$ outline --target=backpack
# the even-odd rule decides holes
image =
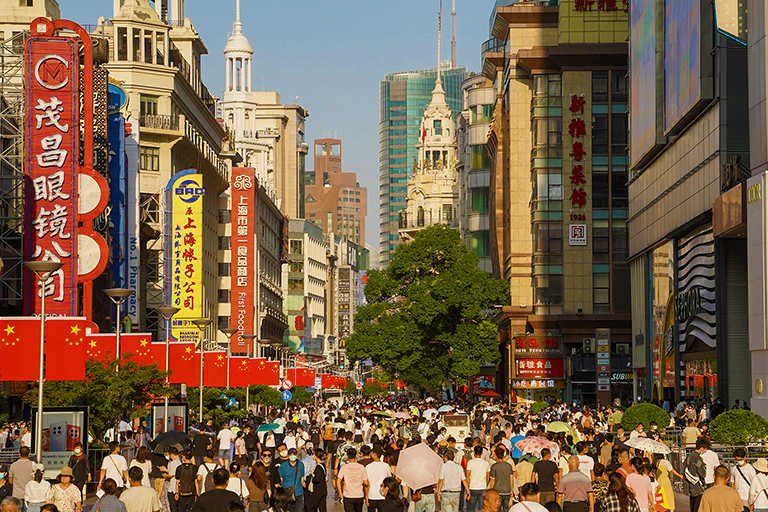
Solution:
[[[215,486],[213,480],[213,472],[220,467],[217,463],[212,471],[204,462],[203,467],[206,469],[207,473],[204,480],[203,490],[206,492],[215,489]]]
[[[176,470],[179,487],[179,492],[180,496],[192,496],[195,492],[195,466],[190,463],[184,463]]]

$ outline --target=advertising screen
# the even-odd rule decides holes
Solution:
[[[656,75],[656,9],[657,2],[653,0],[635,0],[630,3],[630,47],[631,111],[630,121],[631,125],[631,151],[632,165],[640,160],[654,145],[656,141],[657,114],[656,103],[657,80]]]
[[[188,432],[188,404],[169,404],[168,409],[168,415],[170,430],[174,430],[180,432]],[[153,438],[165,431],[163,422],[164,404],[152,403],[151,426],[151,430],[150,434]]]
[[[702,57],[701,53],[702,41],[701,7],[699,0],[665,0],[665,35],[664,39],[665,71],[665,133],[671,131],[675,126],[696,104],[702,98]]]
[[[88,407],[45,407],[42,413],[42,462],[45,467],[45,478],[54,480],[63,467],[67,466],[69,460],[74,451],[74,444],[81,441],[86,451],[88,444]],[[37,408],[32,408],[32,452],[36,453],[36,441],[34,433],[36,432],[36,423],[38,419]]]

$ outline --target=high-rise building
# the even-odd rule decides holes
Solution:
[[[458,117],[457,121],[459,157],[457,167],[460,185],[460,227],[462,239],[467,247],[476,253],[480,261],[478,267],[492,273],[490,237],[490,168],[491,160],[486,144],[496,98],[496,93],[492,82],[484,75],[475,75],[463,82],[464,98],[464,109]]]
[[[314,170],[306,173],[305,199],[306,219],[322,228],[327,236],[334,234],[360,244],[365,241],[365,218],[367,211],[367,189],[360,186],[355,173],[342,172],[342,155],[341,140],[333,139],[320,139],[314,141]]]
[[[491,13],[490,38],[482,45],[483,73],[492,82],[497,95],[493,112],[483,112],[482,122],[491,122],[487,142],[491,157],[490,170],[489,225],[493,274],[510,282],[510,305],[501,309],[499,326],[502,354],[499,390],[527,401],[554,395],[570,402],[608,404],[614,397],[632,399],[631,379],[611,381],[610,369],[624,376],[631,366],[630,280],[627,259],[628,178],[627,131],[627,70],[628,2],[582,2],[575,0],[522,2],[498,0]]]
[[[419,129],[424,111],[431,100],[437,76],[437,68],[418,70],[387,74],[380,83],[380,156],[379,220],[380,238],[379,242],[381,265],[387,266],[391,257],[391,253],[401,242],[399,231],[399,212],[405,211],[408,183],[418,154],[416,146],[421,136]],[[453,68],[449,62],[440,65],[446,101],[455,115],[463,109],[461,84],[469,75],[466,67],[461,66]]]
[[[236,0],[236,19],[233,33],[230,37],[224,50],[226,67],[225,71],[226,83],[221,105],[221,113],[224,122],[234,141],[234,148],[243,158],[243,166],[254,168],[259,182],[273,198],[283,213],[291,219],[304,218],[304,181],[305,163],[308,147],[305,141],[305,122],[309,114],[301,105],[282,105],[280,95],[275,91],[252,91],[252,61],[253,49],[243,32],[240,17],[240,1]]]

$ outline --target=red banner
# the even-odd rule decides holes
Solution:
[[[313,387],[314,383],[315,371],[307,368],[290,368],[286,370],[286,376],[295,386],[308,387]]]
[[[116,352],[116,333],[106,333],[104,334],[89,334],[86,338],[86,359],[92,359],[98,361],[114,360]]]
[[[193,343],[170,343],[170,351],[169,364],[171,371],[169,382],[175,384],[183,383],[194,387],[199,386],[200,380],[200,354],[196,351]]]
[[[65,265],[54,274],[45,286],[46,312],[57,316],[75,316],[77,312],[77,243],[76,223],[78,190],[76,180],[78,149],[79,120],[77,104],[78,78],[78,54],[75,39],[61,37],[32,37],[27,40],[25,56],[26,96],[25,164],[27,171],[25,191],[25,259],[30,260],[44,260],[61,262]],[[34,273],[25,270],[25,314],[40,314],[42,289]]]
[[[86,377],[85,369],[86,351],[87,346],[85,330],[86,324],[85,318],[75,318],[71,317],[57,318],[46,318],[45,369],[45,380],[50,381],[83,381]]]
[[[516,359],[517,377],[523,379],[539,378],[548,379],[564,379],[564,359]]]
[[[38,381],[39,373],[40,345],[40,319],[32,317],[2,317],[0,321],[0,364],[0,381]]]
[[[249,384],[249,358],[245,357],[232,357],[230,360],[230,387],[247,387]]]
[[[232,168],[231,204],[231,296],[230,300],[232,309],[230,326],[239,330],[231,339],[231,353],[236,354],[247,354],[249,350],[249,342],[241,336],[254,334],[254,293],[257,277],[254,272],[256,254],[254,241],[255,237],[256,208],[254,191],[256,183],[253,168]]]
[[[204,357],[204,387],[226,387],[227,371],[227,353],[222,351],[217,351],[215,352],[205,352]]]

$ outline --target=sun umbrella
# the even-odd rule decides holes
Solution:
[[[435,409],[428,409],[424,411],[422,415],[425,418],[429,418],[438,414],[438,411]]]
[[[546,428],[546,432],[553,432],[557,433],[562,432],[569,432],[573,429],[567,423],[560,421],[554,421],[556,422],[549,423]]]
[[[489,389],[484,392],[477,395],[477,396],[490,397],[501,397],[501,395],[494,391]]]
[[[533,454],[540,453],[543,448],[548,448],[552,450],[556,447],[555,444],[544,438],[538,437],[527,437],[514,444],[521,452]]]
[[[444,405],[439,408],[438,407],[438,412],[442,413],[449,412],[454,410],[454,407],[453,407],[449,405]]]
[[[343,423],[331,423],[327,425],[331,427],[332,428],[341,428],[346,429],[347,427],[347,425]]]
[[[395,418],[400,419],[406,419],[410,418],[410,415],[408,413],[402,412],[396,412],[394,415]]]
[[[371,415],[375,416],[379,416],[391,418],[392,416],[393,415],[385,411],[376,410],[371,412]]]
[[[406,485],[412,489],[420,489],[424,487],[436,484],[438,481],[442,464],[442,459],[431,449],[424,443],[419,443],[400,452],[395,474]]]
[[[628,446],[633,447],[637,450],[653,453],[666,454],[670,453],[670,448],[662,442],[648,438],[640,437],[636,437],[623,442]]]
[[[271,431],[277,429],[280,425],[276,423],[268,423],[258,427],[255,432],[264,432]]]
[[[155,453],[163,453],[163,450],[167,447],[174,447],[180,452],[190,445],[191,441],[188,435],[182,432],[174,431],[168,431],[157,436],[154,440],[150,442],[150,446]]]
[[[432,397],[427,397],[424,401],[428,403],[434,401],[434,398]]]

